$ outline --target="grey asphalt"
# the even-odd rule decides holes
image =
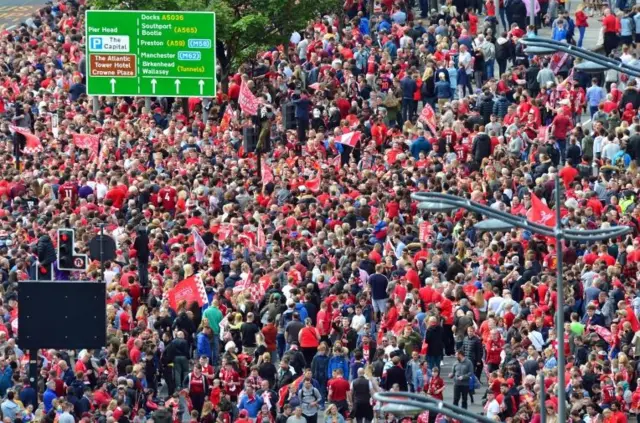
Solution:
[[[453,390],[454,383],[453,379],[449,379],[448,377],[451,372],[456,359],[453,357],[444,357],[444,363],[440,371],[441,377],[443,377],[445,384],[445,389],[443,395],[444,402],[453,404]],[[482,375],[481,386],[477,387],[474,397],[474,403],[468,402],[468,410],[480,415],[483,412],[482,397],[487,387],[486,375]]]
[[[29,16],[43,6],[43,0],[0,0],[0,28],[10,28],[18,25],[22,22]]]

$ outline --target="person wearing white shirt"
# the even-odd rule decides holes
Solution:
[[[540,352],[543,350],[544,346],[544,340],[541,334],[541,333],[536,330],[531,330],[528,335],[528,339],[532,342],[532,344],[536,350],[536,351]]]
[[[493,311],[495,314],[499,310],[501,306],[504,301],[504,298],[496,294],[488,300],[488,310],[489,312]]]
[[[364,335],[364,327],[366,323],[366,319],[362,312],[362,308],[358,305],[355,309],[355,314],[352,318],[350,326],[355,331],[360,335]]]
[[[500,403],[496,400],[495,395],[492,390],[487,390],[487,401],[485,405],[484,410],[486,417],[491,420],[496,420],[500,412]]]

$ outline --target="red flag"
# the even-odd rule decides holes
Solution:
[[[263,185],[267,184],[273,181],[274,180],[274,176],[270,166],[268,166],[266,162],[262,161],[261,164],[261,172],[263,183]]]
[[[531,208],[527,212],[527,219],[533,222],[547,226],[554,227],[556,223],[555,213],[535,195],[536,194],[531,193]]]
[[[200,235],[195,227],[192,227],[192,234],[194,242],[195,258],[201,264],[204,260],[207,247],[206,244]]]
[[[93,162],[98,159],[99,153],[99,138],[97,135],[85,134],[73,134],[74,145],[79,148],[89,150],[89,160]]]
[[[231,106],[227,105],[220,124],[220,131],[224,132],[228,129],[233,118],[233,112],[230,107]]]
[[[244,246],[250,250],[253,250],[253,239],[249,236],[243,233],[239,235],[238,236],[238,242],[239,242],[245,245]]]
[[[395,256],[395,247],[392,242],[389,236],[387,238],[384,245],[383,254],[384,256],[388,256],[392,254]]]
[[[614,343],[613,342],[613,338],[612,334],[609,329],[606,328],[598,325],[590,325],[590,328],[593,328],[598,335],[606,342],[610,344]]]
[[[334,167],[336,172],[338,172],[342,166],[342,159],[341,155],[337,155],[332,159],[332,163],[331,163]]]
[[[232,227],[230,223],[222,223],[219,228],[218,231],[218,240],[222,242],[223,241],[224,241],[231,235],[232,231]]]
[[[198,275],[192,275],[192,276],[180,282],[168,291],[167,296],[171,309],[177,310],[178,305],[181,301],[185,301],[189,304],[196,301],[200,307],[208,303],[208,297],[207,297],[204,285],[201,279]]]
[[[352,132],[346,133],[340,136],[335,139],[335,142],[354,148],[360,140],[361,136],[361,132],[359,131],[356,131]]]
[[[436,118],[435,113],[430,104],[426,104],[422,110],[419,119],[426,123],[433,135],[436,135]]]
[[[305,182],[304,185],[307,189],[313,192],[316,192],[320,190],[320,184],[321,180],[319,175],[313,179]]]
[[[428,234],[431,230],[432,226],[428,221],[424,221],[420,224],[419,229],[419,238],[420,242],[426,242]]]
[[[569,53],[557,52],[552,55],[550,69],[556,74],[564,64],[569,57]]]
[[[260,250],[264,249],[266,246],[266,237],[262,224],[263,223],[259,223],[257,232],[256,241],[256,247],[259,251]]]
[[[26,142],[23,151],[26,154],[32,155],[44,150],[40,139],[36,135],[32,134],[30,130],[25,128],[14,126],[10,126],[11,130],[25,137]]]
[[[538,128],[538,139],[546,143],[547,142],[549,141],[549,127],[547,126],[542,126]]]
[[[243,112],[249,115],[256,115],[258,111],[259,103],[258,99],[251,91],[244,81],[243,81],[241,85],[238,102]]]

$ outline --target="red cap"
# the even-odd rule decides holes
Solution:
[[[195,253],[195,249],[193,247],[189,247],[186,249],[186,253],[189,254],[193,254]]]

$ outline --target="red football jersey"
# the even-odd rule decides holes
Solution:
[[[158,193],[158,199],[162,206],[165,211],[174,211],[176,207],[177,201],[177,192],[175,188],[171,187],[162,187]]]
[[[68,200],[71,202],[71,206],[74,207],[78,197],[78,188],[77,184],[71,182],[67,182],[59,186],[58,192],[58,196],[61,203],[63,203]]]
[[[441,136],[445,139],[447,144],[453,146],[455,146],[457,141],[457,135],[453,129],[445,129],[441,132]]]

